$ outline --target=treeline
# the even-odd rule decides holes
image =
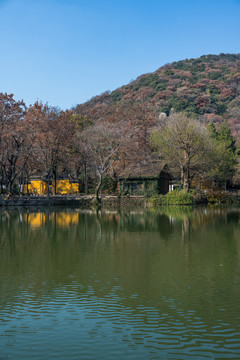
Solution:
[[[184,113],[174,113],[169,116],[163,114],[159,117],[149,104],[141,99],[126,102],[122,105],[116,106],[106,105],[104,110],[91,112],[88,116],[77,109],[63,111],[38,102],[28,107],[21,101],[16,101],[12,94],[6,94],[0,93],[0,169],[1,193],[5,192],[12,193],[20,192],[24,183],[29,182],[33,175],[43,176],[47,179],[48,185],[53,184],[53,193],[56,193],[56,178],[61,177],[72,179],[78,179],[83,186],[83,191],[87,194],[89,190],[89,182],[95,189],[97,200],[105,177],[107,173],[113,181],[108,185],[109,191],[113,191],[116,180],[123,170],[127,171],[129,177],[134,166],[149,163],[156,157],[162,157],[169,165],[175,174],[182,182],[184,188],[188,191],[194,177],[209,179],[221,185],[230,183],[235,172],[236,162],[236,150],[235,141],[226,123],[222,124],[217,131],[213,122],[208,127],[202,122]]]

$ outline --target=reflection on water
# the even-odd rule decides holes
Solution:
[[[57,226],[62,227],[66,227],[72,224],[77,224],[79,219],[78,214],[76,213],[67,213],[62,211],[55,213],[51,212],[51,213],[42,212],[28,213],[24,214],[23,218],[25,223],[27,223],[32,227],[39,227],[43,226],[46,222],[56,223]]]
[[[240,310],[239,306],[240,286],[240,209],[173,207],[154,211],[83,211],[78,209],[14,210],[0,210],[0,359],[132,359],[240,359]]]

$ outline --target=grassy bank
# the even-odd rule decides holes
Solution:
[[[170,192],[165,195],[160,195],[151,198],[147,200],[147,204],[154,207],[166,205],[189,205],[210,204],[224,204],[229,205],[236,204],[240,204],[240,197],[236,194],[231,194],[221,190],[213,191],[214,190],[202,191],[194,189],[187,192],[184,190],[175,190]]]

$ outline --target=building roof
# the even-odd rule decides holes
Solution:
[[[46,182],[48,181],[47,176],[35,175],[32,176],[31,175],[29,181],[42,181]],[[64,181],[65,180],[69,181],[71,183],[76,183],[80,182],[76,179],[72,179],[67,177],[57,177],[56,179],[57,181],[62,180]],[[52,181],[52,177],[50,177],[51,182]]]
[[[159,173],[163,170],[169,173],[170,177],[173,178],[170,172],[166,163],[162,161],[155,159],[154,160],[146,161],[140,161],[133,166],[133,165],[129,166],[119,172],[118,177],[120,179],[129,179],[144,178],[148,179],[152,178],[156,178],[161,174]]]

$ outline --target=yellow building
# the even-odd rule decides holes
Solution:
[[[29,193],[30,194],[47,194],[47,182],[39,178],[32,178],[28,183],[28,184],[25,183],[23,187],[23,193],[25,194]]]
[[[28,185],[24,183],[23,192],[25,194],[36,194],[40,195],[47,194],[47,181],[40,178],[32,178],[28,183]],[[56,194],[74,194],[79,193],[79,186],[78,181],[75,181],[67,179],[57,179],[56,182]],[[49,187],[50,193],[53,193],[53,186],[51,183]]]
[[[71,194],[78,193],[79,191],[79,185],[77,181],[72,181],[68,179],[59,179],[61,180],[56,180],[56,193],[59,194]]]

